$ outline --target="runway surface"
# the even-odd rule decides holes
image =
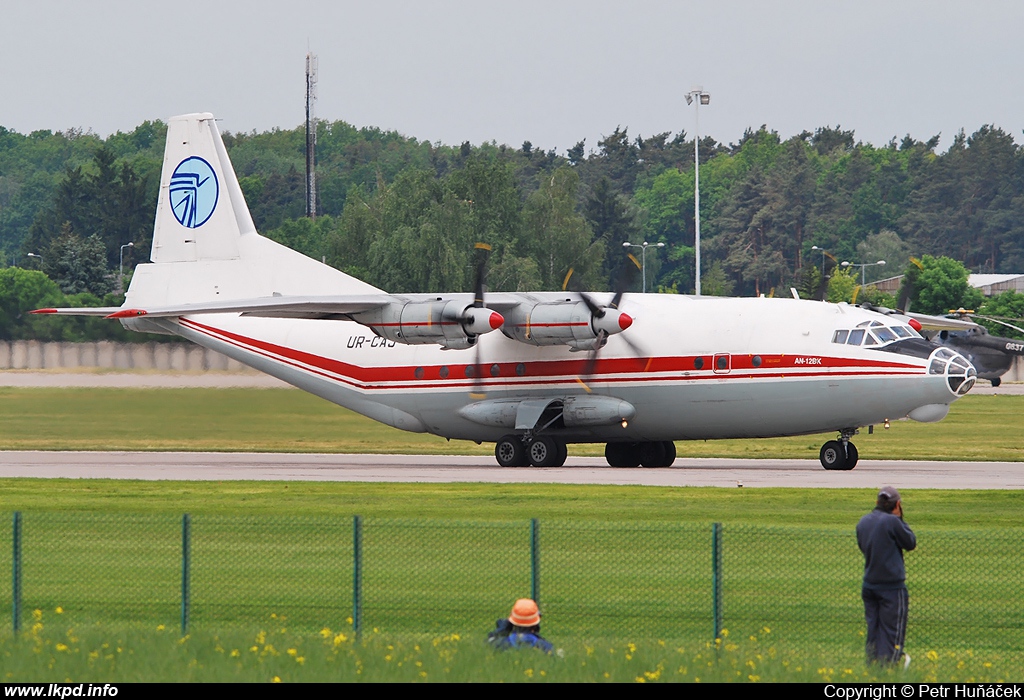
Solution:
[[[979,489],[1024,489],[1024,463],[1000,462],[942,462],[863,460],[850,472],[826,472],[816,460],[678,459],[673,467],[665,469],[617,469],[607,467],[603,459],[571,457],[562,468],[499,468],[490,457],[417,455],[213,453],[66,452],[0,451],[0,477],[231,481],[246,480],[457,483],[542,483],[736,487],[877,488],[888,483],[902,488]]]

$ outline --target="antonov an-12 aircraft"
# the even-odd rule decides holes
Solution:
[[[150,263],[138,265],[122,307],[93,309],[41,309],[41,313],[105,315],[133,330],[178,335],[387,425],[457,439],[494,443],[500,466],[562,466],[568,443],[606,443],[606,459],[612,467],[668,467],[676,457],[674,441],[783,436],[835,432],[819,451],[825,469],[853,469],[859,454],[850,439],[862,428],[901,419],[936,422],[975,384],[976,370],[962,355],[921,338],[916,320],[853,306],[787,298],[724,298],[653,294],[557,292],[484,294],[481,263],[475,293],[390,294],[258,235],[212,114],[200,113],[169,119]]]

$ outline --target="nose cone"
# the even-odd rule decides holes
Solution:
[[[626,330],[632,325],[633,321],[632,317],[625,313],[620,313],[618,324],[621,330]]]
[[[977,372],[973,365],[963,356],[947,348],[940,348],[933,353],[928,371],[930,375],[945,375],[950,392],[958,397],[967,394],[975,384],[977,376]]]
[[[503,316],[496,312],[492,312],[489,318],[489,324],[492,330],[496,330],[503,324],[504,320]]]

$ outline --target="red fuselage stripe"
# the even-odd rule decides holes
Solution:
[[[419,367],[407,366],[363,367],[251,338],[181,318],[184,326],[247,351],[357,388],[368,389],[424,389],[451,388],[465,385],[512,386],[563,384],[575,383],[586,368],[586,360],[559,360],[522,363],[506,362],[481,364],[479,380],[464,372],[474,364],[437,365]],[[859,361],[848,358],[819,358],[821,363],[812,365],[782,364],[784,355],[762,356],[762,368],[754,368],[750,361],[755,355],[732,355],[732,370],[715,372],[707,361],[707,369],[694,370],[693,357],[613,358],[598,360],[587,378],[588,382],[614,383],[665,382],[708,380],[801,377],[908,376],[923,374],[925,368],[899,363],[890,363],[871,360]],[[491,376],[489,368],[495,364],[499,367],[498,377]],[[515,370],[520,363],[525,365],[524,376],[519,376]],[[841,368],[847,371],[820,371],[826,368]],[[447,377],[441,377],[442,366],[448,369]],[[789,356],[790,361],[809,356]],[[641,372],[658,376],[634,376]],[[417,369],[423,369],[420,379],[415,374]],[[677,376],[664,376],[669,371]],[[617,374],[633,376],[611,376]]]

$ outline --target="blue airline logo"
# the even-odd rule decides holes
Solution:
[[[178,164],[171,177],[169,190],[170,206],[177,221],[182,225],[189,228],[196,228],[203,225],[212,215],[219,199],[219,182],[212,167],[204,158],[192,156]]]

